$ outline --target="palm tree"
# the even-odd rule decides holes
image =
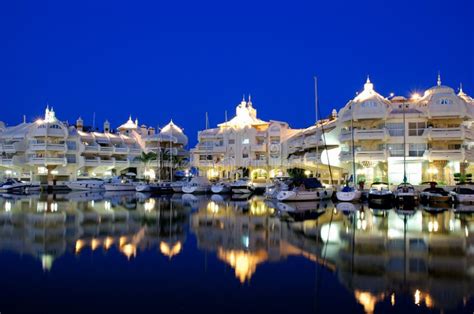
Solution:
[[[145,167],[144,172],[147,173],[149,168],[150,163],[155,160],[157,160],[157,154],[154,152],[151,151],[147,153],[146,152],[142,152],[142,153],[139,157],[135,158],[143,163]]]

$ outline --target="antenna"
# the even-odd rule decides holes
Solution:
[[[93,112],[93,131],[95,131],[95,126],[96,114],[97,113]]]
[[[205,126],[206,130],[208,129],[209,125],[208,112],[206,112],[205,115]]]
[[[317,78],[318,77],[314,76],[314,80],[315,94],[315,112],[316,124],[317,124],[319,119],[318,114],[318,91]]]

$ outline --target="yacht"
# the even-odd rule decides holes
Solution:
[[[173,189],[171,185],[171,183],[162,182],[158,183],[147,183],[143,182],[136,185],[135,189],[137,192],[148,193],[158,193],[162,194],[169,193],[173,193]]]
[[[345,202],[356,202],[360,200],[362,194],[361,191],[355,188],[348,185],[345,185],[341,190],[341,191],[336,192],[336,196],[338,201]]]
[[[15,193],[27,193],[35,190],[39,190],[40,188],[39,184],[31,183],[26,183],[15,179],[9,178],[4,183],[0,183],[0,192]]]
[[[170,183],[171,187],[175,193],[182,193],[182,187],[190,181],[188,178],[186,178],[184,179]]]
[[[207,178],[205,177],[198,176],[193,178],[186,184],[182,186],[182,192],[188,194],[197,194],[208,193],[211,189],[211,184]]]
[[[461,186],[456,186],[456,188],[449,194],[453,195],[454,199],[456,203],[470,204],[474,204],[474,189],[465,185]]]
[[[231,190],[233,194],[249,194],[253,193],[253,190],[251,186],[250,182],[248,178],[243,178],[236,181],[231,184]]]
[[[368,196],[369,203],[381,204],[392,203],[393,199],[393,193],[389,188],[389,187],[388,183],[382,182],[375,182],[373,183],[372,183],[369,191]]]
[[[66,185],[69,189],[74,190],[88,191],[89,190],[103,190],[104,188],[104,181],[99,179],[89,179],[85,180],[79,180],[67,182]]]
[[[256,179],[252,181],[251,180],[250,185],[254,193],[259,194],[264,194],[267,188],[267,187],[272,185],[271,183],[264,179]]]
[[[211,189],[212,193],[217,194],[223,194],[230,193],[231,191],[231,189],[229,183],[221,181],[219,181],[211,186]]]
[[[111,180],[111,181],[104,184],[104,187],[106,191],[136,191],[136,186],[139,184],[128,178],[122,178],[124,179],[116,178],[115,178]]]
[[[423,190],[420,194],[420,200],[422,203],[437,204],[435,203],[445,204],[451,202],[453,198],[453,196],[448,192],[442,188],[438,187],[436,187],[437,183],[435,182],[428,182],[430,185],[430,187]]]
[[[327,188],[322,185],[320,181],[314,178],[308,178],[310,179],[305,179],[299,187],[296,187],[292,190],[278,192],[277,199],[280,201],[311,201],[329,199],[332,197],[333,193],[332,187]]]
[[[409,183],[402,183],[397,186],[397,187],[394,193],[395,199],[398,203],[407,204],[416,204],[418,201],[418,194],[414,186]]]

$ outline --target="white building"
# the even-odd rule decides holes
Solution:
[[[119,127],[117,133],[113,132],[108,121],[104,122],[103,133],[95,130],[85,130],[82,118],[78,119],[74,127],[58,120],[53,109],[46,108],[44,118],[30,123],[24,122],[16,126],[6,127],[4,123],[0,123],[0,177],[15,177],[25,180],[40,181],[44,183],[54,181],[72,180],[77,178],[98,177],[106,177],[130,171],[143,175],[144,165],[138,158],[142,152],[158,151],[152,146],[161,141],[160,151],[173,146],[175,156],[185,157],[184,147],[187,143],[187,139],[180,129],[171,122],[161,130],[160,134],[155,134],[155,128],[143,126],[139,127],[137,121],[133,122],[131,118],[125,123]],[[178,167],[177,163],[173,163],[174,171]],[[161,165],[157,163],[152,168],[156,169]],[[169,134],[169,128],[173,128],[173,134]]]
[[[193,166],[197,167],[204,174],[211,178],[234,178],[248,175],[253,179],[264,179],[278,175],[282,175],[285,171],[287,152],[282,144],[297,131],[290,128],[286,122],[271,120],[267,122],[257,118],[257,112],[249,97],[248,101],[243,100],[236,106],[236,115],[231,120],[218,124],[218,127],[198,132],[198,145],[191,150]]]

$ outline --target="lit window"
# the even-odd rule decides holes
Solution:
[[[250,142],[248,138],[242,140],[242,144],[249,144]]]

